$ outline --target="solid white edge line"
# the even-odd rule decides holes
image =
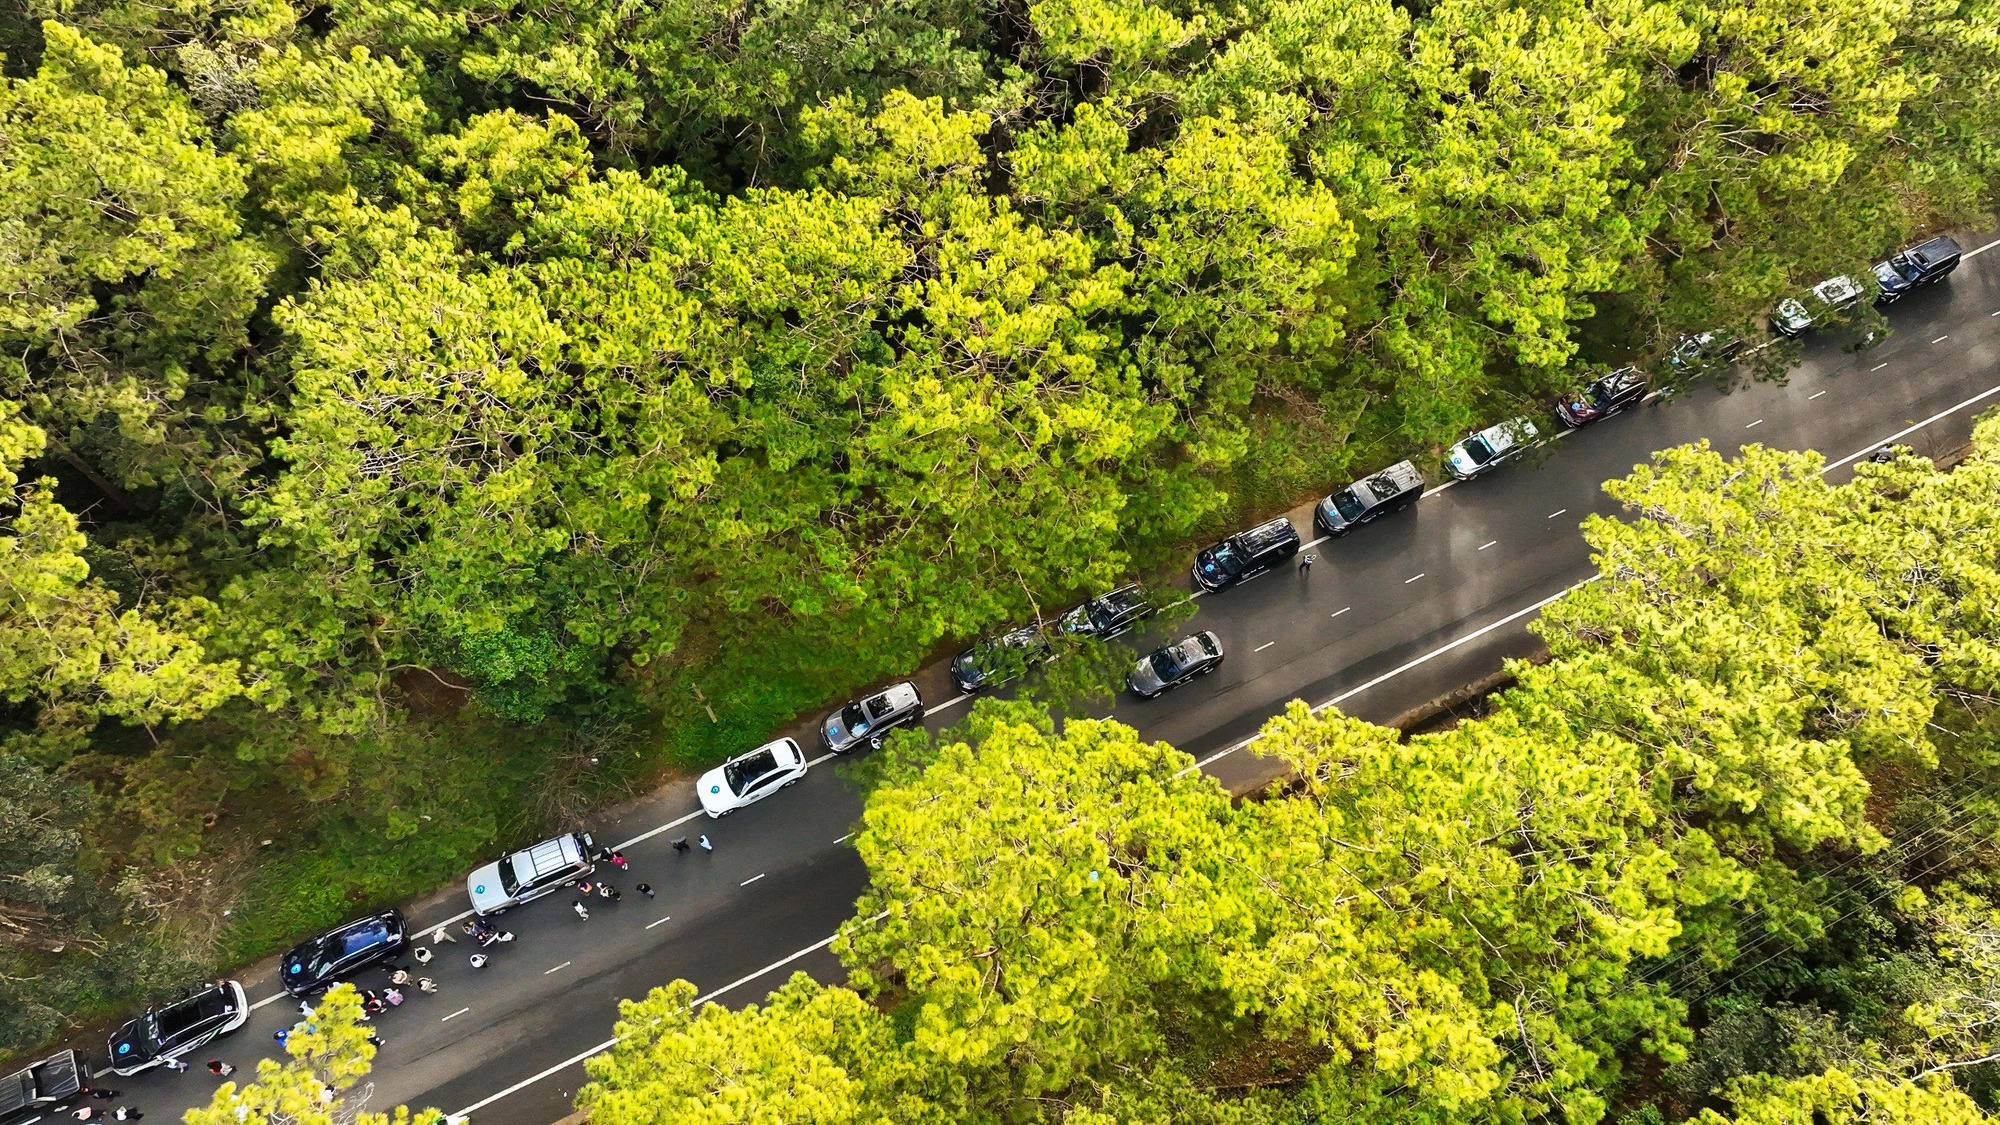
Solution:
[[[1419,496],[1419,500],[1438,494],[1461,483],[1458,479],[1453,478],[1428,489]]]
[[[1988,250],[2000,245],[2000,239],[1997,239],[1978,248],[1961,255],[1961,260],[1973,257]]]
[[[924,714],[926,718],[962,703],[972,698],[972,693],[962,693],[957,696],[934,706],[926,708]]]
[[[638,844],[704,815],[702,810],[697,810],[647,831],[613,847],[613,851],[623,851]],[[808,762],[808,767],[815,763]],[[459,915],[460,919],[467,915]]]
[[[453,1125],[460,1125],[473,1113],[616,1045],[618,1038],[613,1037],[451,1114],[445,1120]],[[838,929],[834,934],[737,980],[696,998],[689,1008],[697,1008],[733,990],[830,945],[840,935]],[[867,921],[873,922],[887,916],[886,910]]]
[[[1865,448],[1829,464],[1822,470],[1823,474],[1834,470],[1935,422],[2000,393],[2000,384],[1991,388],[1927,418]]]

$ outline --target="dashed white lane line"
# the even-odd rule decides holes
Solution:
[[[1748,424],[1743,428],[1747,429],[1752,428],[1763,423],[1764,419],[1761,418]]]
[[[1930,342],[1934,345],[1940,343],[1950,338],[1949,334],[1938,337]]]
[[[765,877],[767,873],[761,873],[740,883],[739,886],[747,886]]]
[[[441,1018],[441,1022],[448,1021],[460,1015],[466,1014],[470,1010],[469,1007],[465,1007]]]
[[[1544,519],[1552,519],[1567,513],[1567,508],[1563,508],[1551,513]]]
[[[1871,372],[1876,372],[1884,369],[1890,365],[1886,362],[1874,366],[1876,367],[1871,368]]]
[[[1410,584],[1426,576],[1425,573],[1421,572],[1420,573],[1410,578],[1404,580],[1404,584]]]
[[[1274,642],[1268,642],[1254,649],[1253,652],[1260,652],[1273,646],[1277,642],[1273,641]]]
[[[1497,540],[1493,540],[1481,545],[1477,550],[1482,551],[1492,546],[1497,544]]]
[[[570,961],[566,961],[562,963],[544,971],[543,975],[548,975],[570,966],[573,963]]]
[[[671,916],[665,916],[649,924],[644,928],[649,930],[667,922],[671,920]]]
[[[1824,395],[1828,392],[1824,390],[1809,396],[1808,401],[1816,400],[1819,397]]]
[[[1336,618],[1349,611],[1353,607],[1344,607],[1340,610],[1333,613],[1329,616]]]
[[[451,1114],[445,1119],[450,1125],[463,1125],[471,1114],[616,1045],[618,1041],[615,1037],[591,1047]],[[696,998],[690,1005],[690,1009],[698,1008],[742,986],[831,945],[839,935],[838,931],[819,941],[739,979]],[[865,924],[872,924],[888,916],[886,911],[866,920]]]
[[[853,833],[851,831],[844,834],[833,842],[837,844],[842,843],[852,837]]]

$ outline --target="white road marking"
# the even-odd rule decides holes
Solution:
[[[1552,519],[1564,514],[1567,512],[1567,508],[1563,508],[1549,514],[1545,519]]]
[[[1406,585],[1425,577],[1425,573],[1422,572],[1405,580],[1404,583]]]
[[[1885,368],[1889,365],[1886,361],[1871,369],[1871,372],[1879,371]]]
[[[1829,472],[1859,458],[1948,416],[2000,393],[2000,384],[1976,395],[1910,426],[1824,467],[1822,473]],[[1987,246],[2000,245],[2000,240]]]
[[[761,873],[740,883],[739,886],[747,886],[765,877],[767,873]]]
[[[441,1018],[441,1022],[449,1021],[451,1019],[469,1012],[469,1007],[464,1007],[448,1015]]]
[[[671,920],[671,916],[665,916],[647,925],[645,929],[649,930]]]
[[[1748,424],[1744,428],[1746,429],[1753,428],[1757,425],[1761,424],[1765,420],[1760,418]]]
[[[570,961],[566,961],[545,971],[543,975],[548,975],[567,967],[573,963]]]
[[[1335,618],[1349,611],[1353,607],[1349,606],[1342,609],[1331,614],[1331,617]]]
[[[651,838],[704,815],[699,809],[683,816],[659,826],[614,846],[614,851],[623,851]],[[450,924],[455,918],[443,924]],[[460,915],[459,919],[468,915]]]
[[[1481,545],[1477,550],[1482,551],[1492,546],[1497,544],[1497,540],[1493,540]]]
[[[1950,338],[1949,334],[1941,336],[1930,342],[1934,345],[1940,343]]]
[[[1431,488],[1420,494],[1419,499],[1424,499],[1453,487],[1461,481],[1454,478]]]
[[[953,707],[970,699],[972,693],[963,693],[951,699],[925,709],[924,717],[928,718],[932,715]]]
[[[1277,642],[1273,641],[1274,642],[1268,642],[1261,646],[1253,650],[1253,653],[1263,651],[1268,648],[1273,646]]]
[[[1997,239],[1980,247],[1965,253],[1961,257],[1962,259],[1974,257],[1983,252],[1996,246],[2000,246],[2000,239]]]
[[[618,1041],[615,1037],[589,1048],[447,1116],[448,1125],[462,1125],[475,1112],[616,1045]],[[689,1008],[698,1008],[739,987],[829,946],[840,935],[838,931],[828,937],[737,980],[696,998]],[[870,924],[887,916],[886,910],[867,920]]]
[[[1330,540],[1330,536],[1322,536],[1302,545],[1302,550],[1308,550]]]
[[[847,841],[853,834],[851,831],[836,839],[834,843],[838,844]]]
[[[1810,396],[1809,397],[1808,401],[1816,400],[1819,397],[1825,395],[1828,391],[1823,390]]]

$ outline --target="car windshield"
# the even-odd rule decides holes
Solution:
[[[1910,267],[1900,256],[1892,261],[1874,264],[1873,273],[1884,286],[1898,286],[1913,278],[1917,272],[1914,267]]]
[[[751,783],[777,768],[775,757],[770,751],[765,751],[747,758],[728,763],[724,767],[725,778],[734,793],[741,795]]]
[[[1330,499],[1337,512],[1346,520],[1358,520],[1367,510],[1354,493],[1351,487],[1335,493]]]
[[[1483,465],[1492,460],[1494,453],[1483,435],[1475,435],[1461,443],[1474,465]]]
[[[1181,674],[1187,663],[1190,655],[1182,651],[1182,646],[1177,645],[1157,651],[1149,659],[1155,674],[1164,682],[1173,680]]]
[[[341,954],[341,943],[336,935],[325,935],[314,941],[309,950],[297,962],[297,971],[293,974],[309,980],[321,978],[331,971]]]
[[[500,879],[503,889],[508,895],[516,894],[521,889],[521,880],[516,871],[513,856],[502,857],[497,865]]]
[[[1211,556],[1213,562],[1223,573],[1231,577],[1239,575],[1245,569],[1246,561],[1233,544],[1225,541],[1213,549]]]

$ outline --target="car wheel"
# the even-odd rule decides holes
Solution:
[[[788,788],[797,784],[803,779],[803,774],[788,780],[781,785],[781,788]]]

